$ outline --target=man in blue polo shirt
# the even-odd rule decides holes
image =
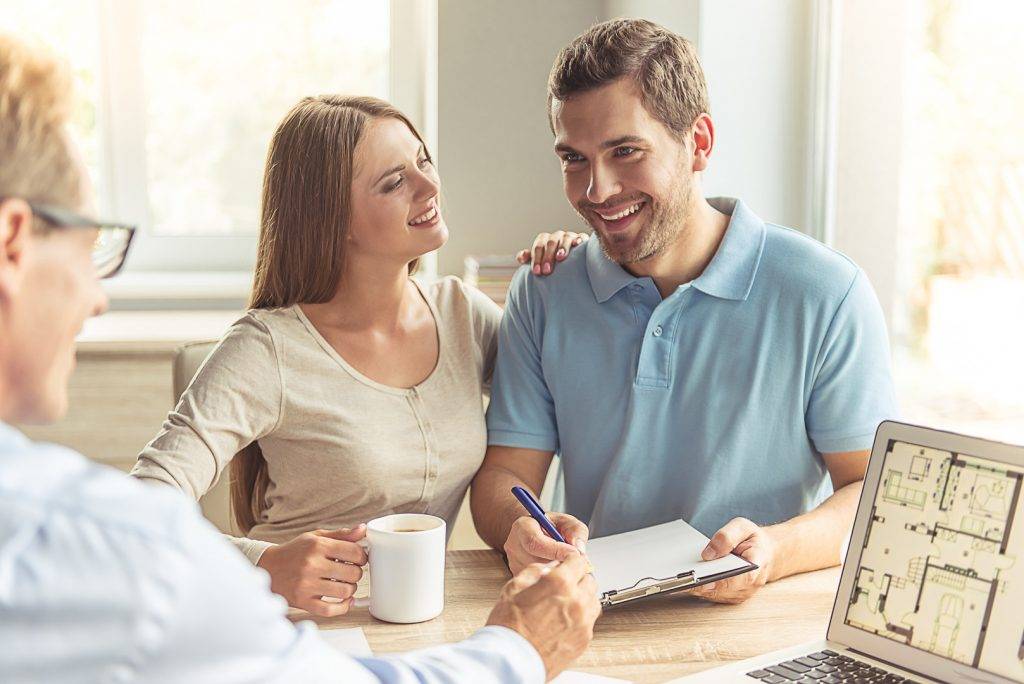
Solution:
[[[875,428],[895,413],[887,337],[879,305],[865,274],[848,258],[796,232],[764,222],[739,199],[704,199],[701,183],[716,139],[702,71],[692,44],[663,28],[643,20],[616,20],[595,26],[559,53],[549,80],[549,115],[568,199],[599,238],[571,254],[545,279],[522,269],[513,281],[502,326],[488,418],[489,448],[473,485],[472,502],[477,529],[491,545],[504,548],[513,571],[539,559],[563,558],[574,550],[545,536],[508,491],[518,484],[539,492],[555,451],[562,455],[565,511],[551,516],[569,543],[585,551],[585,540],[683,518],[712,538],[705,559],[736,552],[760,566],[757,571],[694,590],[708,600],[743,601],[766,582],[795,573],[835,565],[854,514]]]

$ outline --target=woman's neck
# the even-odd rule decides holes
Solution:
[[[396,329],[416,304],[415,291],[410,285],[408,264],[384,264],[357,259],[350,259],[343,271],[337,291],[332,299],[321,304],[303,305],[307,313],[312,311],[330,325],[353,330],[376,329],[387,331]]]

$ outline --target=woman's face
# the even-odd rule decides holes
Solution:
[[[388,117],[375,120],[367,127],[355,151],[355,165],[351,196],[351,223],[348,237],[351,254],[375,259],[407,263],[444,245],[448,237],[448,231],[440,212],[439,201],[440,182],[435,168],[422,144],[403,121]]]

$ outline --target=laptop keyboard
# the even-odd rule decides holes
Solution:
[[[916,680],[912,680],[831,650],[824,650],[747,673],[747,676],[768,684],[788,684],[792,682],[826,684],[919,684]]]

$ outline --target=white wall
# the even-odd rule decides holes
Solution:
[[[446,220],[452,235],[449,242],[439,253],[438,272],[462,274],[462,260],[467,253],[511,253],[528,245],[538,231],[582,226],[562,194],[561,176],[545,114],[546,80],[556,53],[575,36],[603,18],[603,3],[584,0],[520,0],[511,3],[504,0],[440,0],[438,11],[438,153]]]
[[[891,331],[895,291],[897,258],[896,239],[900,208],[900,181],[902,127],[908,123],[902,121],[907,11],[906,5],[885,0],[859,0],[844,4],[842,19],[842,51],[840,73],[837,166],[835,247],[855,260],[867,273],[878,295]],[[878,16],[885,16],[886,20],[879,23]]]
[[[523,0],[519,2],[440,0],[438,11],[439,73],[439,158],[447,220],[453,237],[439,255],[439,273],[460,273],[466,253],[511,253],[527,245],[538,231],[581,225],[562,194],[561,179],[545,115],[545,84],[552,61],[560,48],[594,23],[619,15],[650,18],[696,42],[709,83],[712,113],[719,137],[706,181],[707,194],[739,195],[764,219],[803,229],[809,208],[808,181],[810,130],[810,89],[811,0],[740,1],[736,0]]]
[[[811,0],[774,0],[767,2],[716,0],[701,3],[698,46],[709,87],[712,118],[716,125],[717,142],[705,180],[706,195],[738,195],[765,220],[804,230],[810,199],[808,195],[811,114],[810,95]]]

